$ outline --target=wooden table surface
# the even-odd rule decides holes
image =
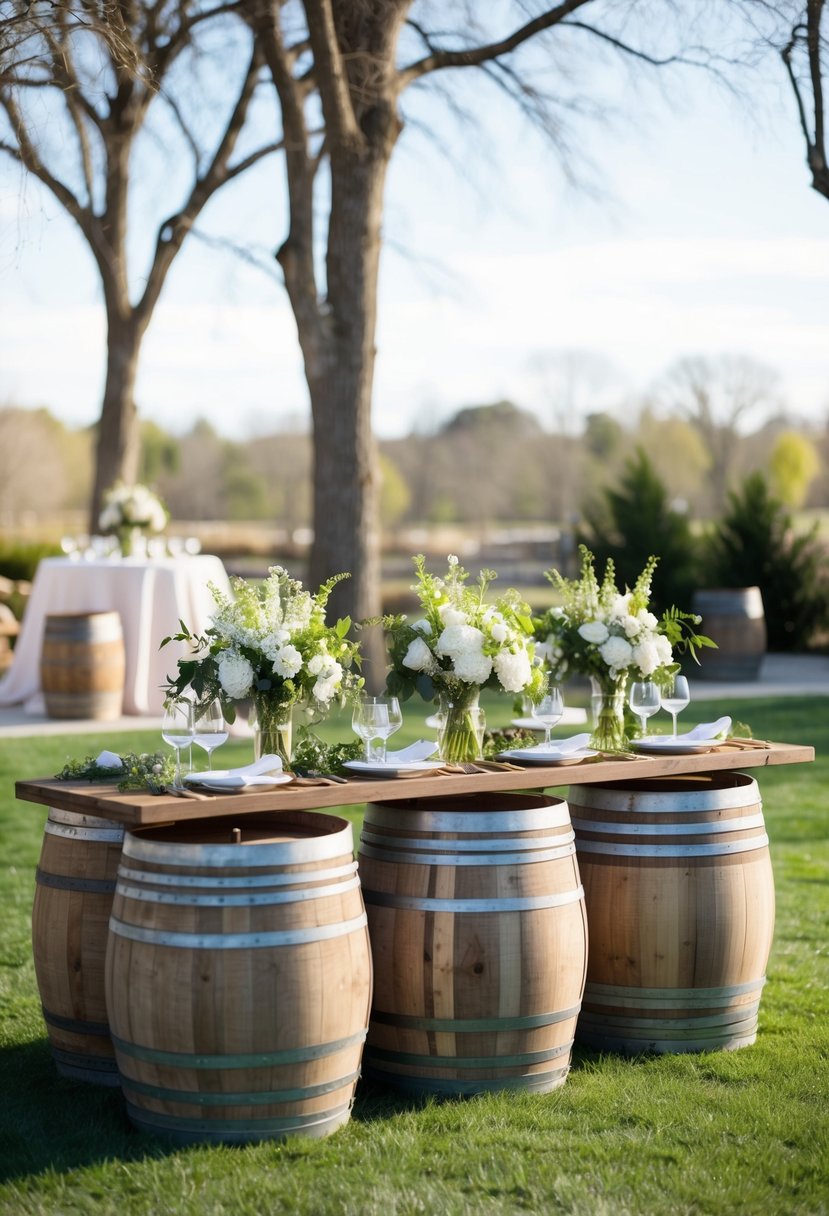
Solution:
[[[119,792],[115,786],[81,781],[69,782],[52,779],[22,780],[15,783],[18,800],[118,821],[131,828],[196,819],[279,810],[320,809],[373,802],[515,790],[537,790],[582,784],[803,763],[815,760],[813,746],[753,742],[749,744],[728,743],[703,754],[592,760],[575,765],[528,766],[520,771],[509,770],[470,774],[444,774],[379,780],[351,777],[345,784],[317,785],[286,784],[261,793],[215,794],[202,801],[166,795],[153,796],[146,792]]]

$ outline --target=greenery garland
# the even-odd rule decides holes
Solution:
[[[61,771],[54,776],[58,781],[85,780],[91,783],[113,783],[118,777],[117,786],[118,790],[145,789],[150,784],[163,784],[174,781],[174,761],[168,753],[128,753],[118,756],[121,766],[120,770],[112,766],[101,766],[96,758],[88,756],[83,760],[68,760]]]

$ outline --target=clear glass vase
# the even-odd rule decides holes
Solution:
[[[256,697],[254,701],[254,715],[251,723],[254,733],[254,756],[257,761],[264,755],[276,755],[280,757],[285,770],[290,770],[292,747],[292,704],[281,702],[274,703],[263,697]]]
[[[450,698],[441,695],[438,714],[438,746],[441,760],[450,763],[473,761],[482,757],[482,748],[485,729],[485,713],[478,703],[479,695],[477,691],[466,698]]]
[[[627,747],[625,713],[627,674],[604,684],[591,676],[591,700],[593,723],[589,746],[599,751],[610,752],[624,751]]]

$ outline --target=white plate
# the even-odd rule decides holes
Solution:
[[[188,774],[183,777],[185,782],[218,792],[263,792],[291,781],[293,776],[287,773],[248,775],[218,770],[213,772],[208,771]]]
[[[359,760],[344,761],[343,767],[353,773],[367,777],[390,778],[403,777],[427,772],[443,767],[443,762],[426,760],[400,763],[390,763],[384,764]]]
[[[631,748],[638,751],[682,755],[709,752],[725,741],[721,739],[691,740],[674,739],[668,736],[655,736],[631,741]]]
[[[514,749],[500,753],[498,758],[527,764],[550,765],[559,765],[576,764],[587,758],[592,757],[598,754],[595,750],[584,748],[568,752],[559,752],[541,747]]]

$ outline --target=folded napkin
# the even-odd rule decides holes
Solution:
[[[582,733],[573,736],[567,739],[552,739],[548,745],[540,745],[542,750],[547,750],[562,754],[574,753],[586,747],[590,737],[589,733]]]
[[[732,721],[731,716],[724,716],[711,723],[699,724],[684,734],[680,734],[676,737],[681,740],[690,741],[709,740],[726,737],[731,727]]]
[[[414,743],[402,749],[395,751],[386,751],[386,762],[390,764],[399,764],[412,763],[424,760],[430,757],[439,749],[436,741],[419,740]]]
[[[283,766],[281,758],[274,754],[265,754],[251,764],[233,769],[227,770],[227,776],[236,776],[247,777],[277,774],[283,772]]]
[[[224,773],[214,773],[208,772],[188,774],[187,780],[197,784],[208,786],[212,788],[239,789],[247,789],[259,786],[270,789],[274,783],[274,775],[262,774],[246,774],[237,770]]]
[[[95,763],[99,768],[110,769],[123,769],[123,763],[120,757],[116,754],[104,749],[96,759]]]

